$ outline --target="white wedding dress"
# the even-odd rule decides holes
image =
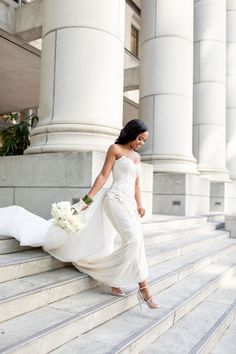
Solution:
[[[135,162],[124,155],[115,161],[112,171],[114,181],[109,189],[104,188],[96,194],[94,201],[84,214],[88,221],[88,225],[77,233],[71,234],[58,227],[50,220],[46,220],[18,206],[12,206],[0,209],[0,235],[11,236],[19,240],[21,245],[42,246],[44,250],[58,259],[65,262],[72,262],[75,267],[102,283],[114,287],[125,287],[134,282],[140,282],[147,278],[148,273],[140,218],[138,214],[136,202],[134,197],[136,176],[140,174],[141,164]],[[119,234],[119,245],[114,239]]]

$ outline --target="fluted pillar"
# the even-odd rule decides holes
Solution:
[[[146,122],[150,129],[150,137],[143,151],[143,160],[152,163],[156,172],[176,172],[197,174],[196,161],[192,154],[192,106],[193,62],[193,0],[143,0],[142,5],[141,62],[140,69],[140,118]]]
[[[226,145],[225,141],[226,133],[226,100],[225,102],[226,93],[226,0],[195,0],[194,19],[195,26],[194,31],[194,113],[193,136],[193,152],[199,163],[199,170],[201,174],[207,177],[212,181],[218,181],[223,182],[229,180],[229,176],[226,166]]]
[[[44,2],[42,63],[39,114],[39,124],[31,133],[31,146],[25,153],[57,152],[62,151],[85,151],[90,150],[105,151],[108,145],[113,143],[122,125],[123,87],[123,73],[125,0],[48,0]]]
[[[226,189],[227,203],[227,213],[236,212],[236,0],[227,1],[227,77],[227,133],[226,137],[227,145],[227,166],[229,170],[232,183],[228,184]]]

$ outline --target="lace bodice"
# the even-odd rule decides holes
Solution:
[[[136,163],[125,155],[116,160],[112,170],[113,182],[107,194],[111,194],[119,196],[119,198],[134,198],[135,188],[135,180],[138,175],[140,175],[141,165],[140,163]]]

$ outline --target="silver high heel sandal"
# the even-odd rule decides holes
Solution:
[[[156,305],[153,301],[154,306],[151,305],[151,300],[153,300],[153,296],[152,295],[149,299],[145,299],[141,291],[142,290],[146,288],[148,288],[148,286],[144,286],[146,287],[139,288],[137,296],[139,303],[141,311],[142,309],[142,304],[143,304],[147,305],[150,309],[156,309],[163,308],[163,307],[157,304]]]

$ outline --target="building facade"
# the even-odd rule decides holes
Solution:
[[[23,41],[17,45],[28,50],[37,46],[38,53],[37,64],[40,74],[30,81],[32,88],[36,83],[41,87],[38,91],[32,89],[35,105],[31,107],[19,99],[12,107],[22,110],[39,106],[39,124],[31,133],[31,145],[24,156],[12,163],[5,159],[1,161],[2,168],[10,167],[11,175],[19,162],[27,168],[38,159],[43,166],[42,170],[45,177],[48,166],[57,161],[58,153],[63,161],[61,167],[73,171],[73,153],[77,153],[83,166],[87,162],[90,178],[83,170],[78,172],[82,182],[81,193],[90,185],[100,166],[107,148],[115,139],[124,123],[131,119],[139,117],[147,123],[151,135],[142,152],[143,170],[143,195],[150,213],[185,215],[199,215],[213,212],[232,213],[236,211],[236,101],[234,85],[236,68],[236,33],[235,29],[236,0],[145,0],[141,1],[123,0],[69,0],[46,0],[22,1],[0,0],[0,28],[14,40]],[[28,182],[27,177],[23,184],[32,188],[50,188],[54,183]],[[9,186],[2,178],[1,187],[13,189],[12,195],[16,192],[15,179]],[[78,186],[76,180],[68,181],[65,176],[64,183],[69,183],[73,194]],[[5,196],[3,204],[20,201]],[[25,192],[21,205],[25,206],[27,196]],[[57,189],[61,189],[58,169],[58,182]],[[56,195],[52,195],[47,201],[51,202]],[[4,103],[5,92],[0,96]],[[31,209],[38,212],[34,204]],[[70,157],[72,166],[68,167]]]

